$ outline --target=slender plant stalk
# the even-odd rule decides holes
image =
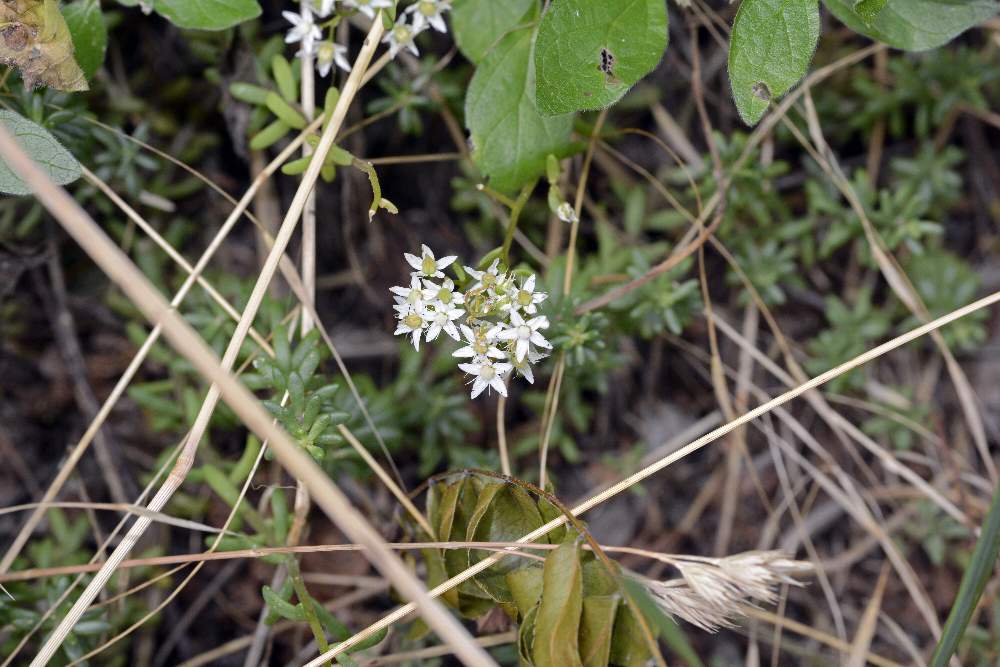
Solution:
[[[1000,485],[998,485],[992,499],[990,508],[975,547],[968,567],[963,575],[956,598],[943,628],[941,637],[930,660],[929,667],[944,667],[955,653],[987,584],[997,566],[998,556],[1000,556]]]
[[[1000,290],[983,298],[894,338],[863,353],[758,406],[734,420],[724,424],[594,495],[570,510],[576,516],[585,513],[736,429],[768,413],[846,373],[970,314],[1000,302]],[[306,667],[318,667],[330,657],[346,650],[401,619],[416,610],[416,606],[408,602],[347,640],[331,648],[329,652],[307,663]],[[430,590],[430,595],[438,596],[491,567],[516,549],[512,547],[490,556],[454,576]],[[567,522],[566,516],[559,516],[517,540],[518,543],[532,542]]]

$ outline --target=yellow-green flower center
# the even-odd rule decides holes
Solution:
[[[422,260],[422,271],[424,274],[431,275],[437,272],[437,268],[436,263],[433,257],[425,255]],[[408,28],[407,31],[408,34]]]
[[[523,289],[518,292],[516,299],[517,303],[522,306],[526,306],[532,303],[532,294]]]
[[[333,42],[322,42],[317,48],[317,60],[322,63],[331,62],[334,58],[335,52]]]
[[[452,300],[453,295],[453,291],[443,286],[438,293],[438,298],[442,303],[449,304]]]
[[[437,12],[437,8],[436,3],[431,0],[421,0],[418,5],[418,11],[426,17],[433,17]]]
[[[412,39],[412,31],[407,25],[398,25],[393,28],[392,34],[396,42],[400,44],[408,44]],[[424,261],[426,266],[428,259],[425,257]],[[433,260],[431,260],[432,264]]]
[[[496,375],[496,373],[493,367],[488,365],[483,365],[480,374],[480,376],[483,380],[488,381],[492,380]]]
[[[423,320],[419,315],[415,313],[411,313],[405,317],[403,321],[405,325],[412,329],[419,328],[423,324]]]

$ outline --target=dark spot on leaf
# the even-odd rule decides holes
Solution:
[[[614,71],[615,57],[613,53],[606,48],[602,48],[600,52],[599,69],[607,75],[612,76]]]
[[[0,33],[7,48],[17,52],[21,51],[27,46],[31,36],[29,29],[24,24],[15,22],[4,28]]]
[[[771,93],[765,82],[758,82],[753,85],[752,90],[753,94],[762,101],[769,102],[771,99]]]

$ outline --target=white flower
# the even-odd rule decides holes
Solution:
[[[436,307],[450,307],[464,304],[465,298],[463,292],[456,292],[454,282],[446,277],[442,284],[439,285],[430,280],[424,280],[424,298],[429,301]]]
[[[416,270],[413,275],[425,278],[444,278],[445,276],[441,269],[444,269],[456,260],[456,256],[448,256],[437,260],[431,250],[425,245],[421,245],[422,254],[419,258],[409,253],[404,253],[405,260]]]
[[[393,6],[392,0],[342,0],[347,7],[355,8],[369,18],[374,19],[376,14],[376,10],[381,9],[387,9]]]
[[[471,287],[469,291],[485,288],[496,292],[497,286],[504,280],[499,271],[499,259],[495,259],[489,267],[484,271],[479,271],[467,266],[465,267],[465,271],[478,281]]]
[[[489,336],[490,332],[480,328],[475,330],[464,324],[460,326],[462,333],[469,344],[454,352],[453,356],[461,358],[471,358],[475,360],[481,360],[490,357],[498,359],[503,359],[506,355],[493,345],[494,339]]]
[[[395,307],[398,311],[399,323],[393,335],[410,335],[413,346],[419,351],[420,340],[422,333],[430,326],[429,317],[430,314],[425,311],[421,311],[407,304],[402,304]]]
[[[507,391],[503,376],[512,369],[512,365],[508,363],[495,363],[486,358],[472,363],[459,364],[459,368],[469,374],[475,376],[472,385],[471,398],[475,398],[487,388],[495,389],[502,397],[507,397]]]
[[[496,334],[497,338],[501,340],[515,341],[515,352],[514,357],[516,361],[520,362],[524,360],[532,343],[542,348],[551,349],[551,345],[541,334],[538,330],[548,328],[549,324],[548,319],[544,316],[536,317],[526,321],[514,310],[510,314],[511,324],[510,328],[503,329]]]
[[[405,11],[413,14],[413,29],[415,33],[424,29],[429,25],[439,32],[447,33],[447,26],[443,17],[443,12],[451,10],[450,0],[419,0],[416,3],[408,7]]]
[[[317,2],[313,0],[312,4],[313,10],[317,17],[322,18],[328,17],[334,10],[337,0],[320,0]]]
[[[570,223],[578,222],[578,218],[574,209],[569,203],[564,201],[558,207],[556,212],[559,219],[565,222]]]
[[[406,22],[405,17],[401,17],[389,32],[387,32],[382,41],[389,44],[390,57],[395,57],[401,49],[405,48],[411,52],[414,56],[419,56],[419,52],[415,44],[414,39],[421,30],[415,26],[411,26]]]
[[[331,69],[334,63],[341,69],[348,72],[351,70],[351,65],[345,57],[347,51],[347,47],[328,41],[319,44],[315,51],[316,59],[316,67],[320,76],[327,76]]]
[[[520,288],[512,287],[509,292],[509,303],[504,304],[501,309],[506,311],[511,310],[522,310],[528,314],[535,314],[537,311],[537,305],[545,300],[549,295],[544,292],[535,292],[536,277],[533,273],[522,284]]]
[[[460,336],[454,321],[464,315],[465,311],[460,308],[443,308],[433,310],[428,313],[430,324],[426,336],[428,342],[436,339],[442,330],[455,340],[460,340]]]
[[[310,13],[306,17],[290,11],[283,11],[282,16],[294,26],[286,33],[285,42],[288,43],[301,42],[302,46],[301,53],[312,55],[315,51],[315,43],[322,39],[322,34],[319,28],[315,24]]]
[[[422,303],[426,296],[425,292],[421,286],[421,280],[416,275],[412,275],[410,287],[395,286],[390,288],[390,292],[396,295],[394,298],[398,304],[405,304],[410,306],[419,307]]]

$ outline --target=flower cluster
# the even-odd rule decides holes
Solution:
[[[333,41],[333,29],[344,14],[358,12],[374,20],[379,11],[393,8],[395,0],[301,0],[304,4],[301,12],[283,11],[282,15],[292,26],[286,34],[285,43],[300,43],[299,57],[310,56],[315,59],[315,65],[320,76],[326,76],[334,65],[348,72],[352,68],[346,57],[347,48]],[[451,9],[451,0],[418,0],[400,13],[395,25],[385,35],[383,42],[387,43],[392,58],[405,48],[414,55],[420,55],[413,39],[429,27],[443,33],[448,32],[443,14]]]
[[[515,371],[531,383],[535,380],[531,366],[546,357],[552,346],[541,332],[550,326],[547,317],[538,314],[538,307],[549,295],[536,289],[536,275],[521,279],[501,269],[499,259],[481,271],[465,266],[465,272],[474,282],[463,293],[442,271],[455,262],[457,257],[449,256],[438,259],[427,245],[423,245],[421,257],[406,253],[404,258],[413,269],[409,286],[392,287],[398,324],[395,335],[408,335],[417,350],[422,340],[434,341],[442,332],[464,345],[452,354],[462,360],[457,366],[472,377],[472,399],[490,387],[506,398],[506,378]]]

